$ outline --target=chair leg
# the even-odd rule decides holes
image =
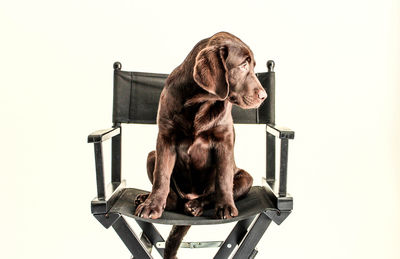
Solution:
[[[254,249],[249,257],[249,259],[254,259],[256,256],[258,252],[258,250],[256,249]]]
[[[229,257],[234,250],[236,246],[240,244],[243,239],[246,235],[247,231],[247,229],[251,224],[254,218],[255,217],[250,217],[252,218],[245,219],[238,222],[232,230],[228,237],[227,237],[214,257],[214,259],[225,259]]]
[[[272,220],[264,213],[260,213],[255,221],[253,217],[239,221],[235,226],[214,257],[214,259],[227,259],[232,253],[238,244],[239,246],[232,259],[240,259],[245,258],[254,259],[258,252],[255,247],[269,226]],[[156,243],[165,241],[156,229],[153,224],[141,221],[137,221],[143,231],[143,235],[139,239],[122,216],[120,217],[111,225],[132,254],[132,258],[151,259],[152,257],[148,248],[155,247],[162,257],[165,250],[156,246]],[[251,224],[253,225],[248,229]]]
[[[140,236],[140,240],[142,243],[146,248],[149,254],[151,254],[152,250],[152,246],[151,242],[148,238],[144,232],[142,232]]]
[[[150,242],[152,246],[156,247],[155,248],[162,257],[163,257],[164,253],[164,248],[160,248],[155,245],[159,242],[165,242],[162,236],[161,235],[154,226],[153,224],[146,222],[138,220],[137,219],[137,223],[142,230],[145,235]]]
[[[272,220],[265,214],[261,213],[258,217],[254,223],[246,236],[240,245],[233,258],[234,259],[250,258],[250,256],[254,253],[255,247],[256,246],[270,224]]]
[[[134,258],[149,259],[153,258],[152,257],[147,250],[145,245],[142,244],[142,243],[130,227],[123,217],[119,217],[112,226],[118,235],[132,254]]]

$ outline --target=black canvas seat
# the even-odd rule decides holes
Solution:
[[[275,126],[275,82],[274,61],[267,62],[268,72],[256,74],[268,94],[267,100],[260,108],[251,110],[243,110],[235,106],[232,112],[234,123],[249,124],[266,124],[266,167],[267,171],[263,186],[253,186],[248,194],[235,202],[239,212],[237,217],[230,219],[215,219],[213,209],[206,210],[201,217],[194,217],[171,211],[164,211],[160,219],[145,219],[133,215],[136,209],[133,199],[137,194],[148,193],[148,191],[134,188],[126,188],[126,183],[121,177],[121,146],[122,124],[127,123],[134,123],[155,124],[159,99],[167,74],[162,74],[122,71],[120,62],[114,62],[113,126],[108,129],[96,131],[88,136],[88,143],[94,143],[97,187],[97,196],[91,203],[91,212],[106,229],[112,226],[135,258],[151,258],[151,251],[153,246],[162,256],[165,242],[163,238],[152,223],[174,225],[207,225],[237,222],[232,231],[225,241],[217,242],[183,242],[181,246],[190,248],[219,246],[220,248],[214,258],[227,258],[234,253],[233,258],[254,258],[257,253],[255,247],[272,220],[277,224],[281,224],[291,212],[293,205],[293,198],[286,192],[288,140],[294,138],[294,132],[286,128]],[[112,155],[111,182],[106,186],[104,180],[104,173],[102,143],[108,139],[112,139]],[[139,238],[123,217],[130,217],[136,220],[143,231]],[[280,141],[279,171],[275,173],[275,152],[276,141]],[[141,177],[147,177],[145,172],[139,172]]]
[[[245,219],[249,217],[258,215],[258,214],[269,210],[275,212],[279,210],[274,206],[272,202],[268,197],[268,195],[264,187],[254,186],[246,197],[237,201],[236,205],[239,211],[239,216],[231,219],[214,219],[214,213],[215,213],[213,209],[205,210],[202,216],[198,217],[188,216],[188,215],[167,211],[164,212],[161,218],[157,219],[144,219],[133,215],[136,208],[135,204],[132,202],[132,198],[139,194],[148,193],[147,191],[139,190],[141,189],[129,188],[125,189],[118,200],[109,211],[112,213],[117,213],[140,220],[152,223],[182,225],[204,225],[228,223]]]

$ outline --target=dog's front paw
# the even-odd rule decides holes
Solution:
[[[234,203],[233,202],[231,203],[227,203],[223,204],[217,203],[215,208],[216,216],[217,218],[224,219],[229,219],[238,216],[238,211]]]
[[[184,205],[184,209],[185,213],[194,216],[201,216],[203,213],[203,207],[200,201],[196,199],[192,200],[190,200],[185,203]]]
[[[149,194],[138,194],[136,197],[134,202],[136,206],[139,206],[141,204],[148,198]]]
[[[161,217],[165,207],[165,199],[164,199],[150,195],[149,195],[145,201],[137,206],[135,213],[135,216],[138,216],[144,218],[156,219],[160,217]]]

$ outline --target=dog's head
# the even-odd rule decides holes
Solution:
[[[197,54],[194,69],[193,76],[196,83],[201,87],[210,93],[215,95],[221,100],[227,99],[231,102],[245,109],[258,108],[267,96],[266,92],[260,83],[254,72],[255,60],[252,52],[249,47],[236,37],[226,32],[222,32],[216,34],[210,38],[208,44]]]

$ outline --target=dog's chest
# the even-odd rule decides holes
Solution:
[[[209,168],[212,162],[212,143],[216,138],[215,133],[219,131],[219,123],[224,117],[226,113],[225,104],[222,102],[216,102],[212,103],[199,103],[186,108],[174,120],[177,125],[176,129],[180,129],[177,132],[177,137],[180,141],[180,156],[185,167],[189,167],[192,169],[200,170]]]
[[[202,137],[198,137],[194,139],[189,137],[188,138],[182,139],[178,145],[177,153],[178,157],[178,162],[177,166],[181,168],[180,170],[185,169],[190,171],[193,170],[202,170],[207,168],[210,166],[212,158],[212,152],[210,143]]]
[[[200,170],[206,168],[204,167],[209,167],[209,165],[211,161],[211,155],[210,142],[206,139],[203,137],[198,136],[190,146],[187,151],[188,157],[189,155],[190,163],[190,164],[192,168]]]

